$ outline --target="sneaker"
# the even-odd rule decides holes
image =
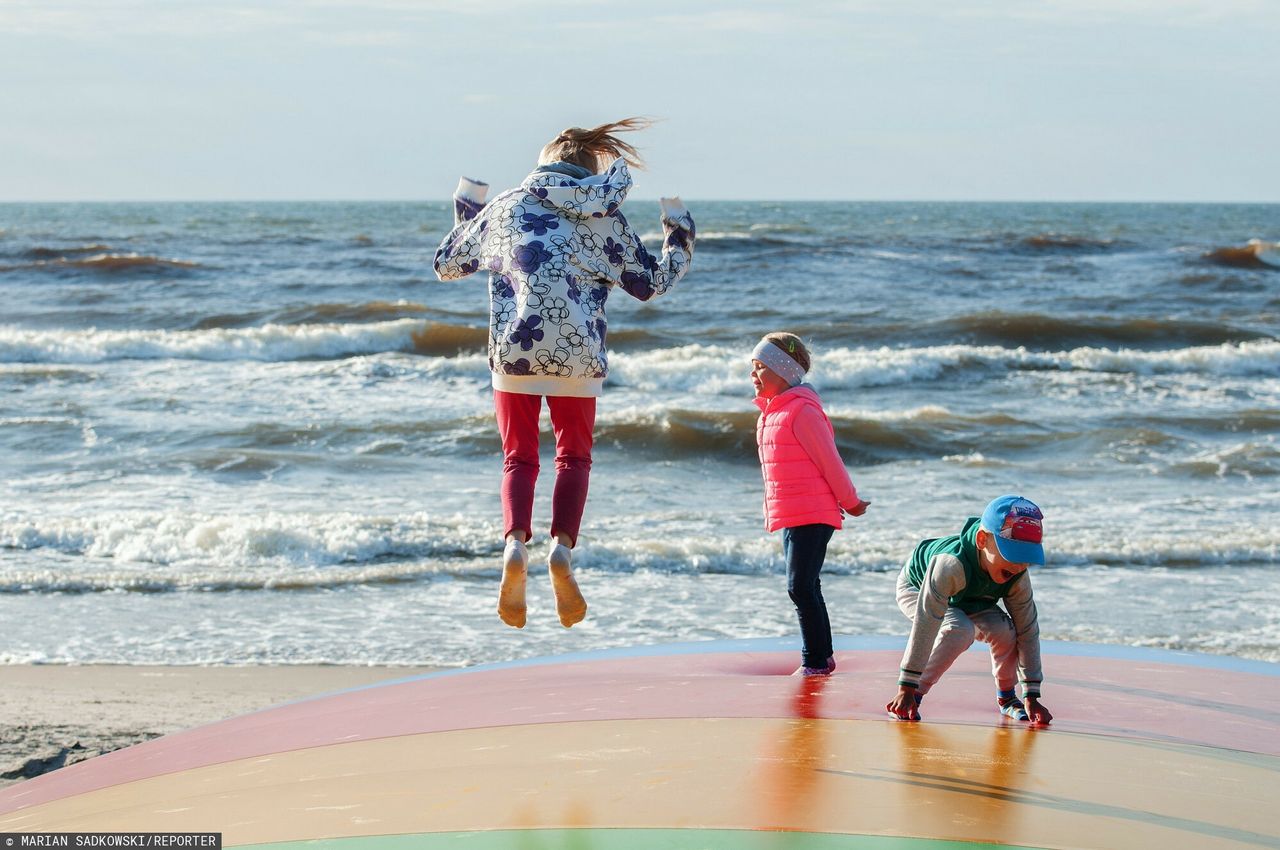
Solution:
[[[1001,714],[1019,721],[1029,721],[1029,716],[1025,709],[1023,702],[1016,697],[998,698],[997,701],[998,708]]]
[[[526,622],[527,611],[526,600],[527,567],[529,558],[527,548],[524,543],[516,539],[510,539],[505,547],[503,557],[503,573],[497,610],[503,622],[515,628],[523,628]]]
[[[548,559],[548,567],[558,615],[563,626],[568,628],[583,620],[587,611],[587,605],[572,573],[571,550],[566,546],[553,539]]]

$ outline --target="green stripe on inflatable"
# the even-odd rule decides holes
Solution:
[[[533,829],[427,833],[324,839],[239,846],[256,850],[433,850],[439,848],[465,848],[469,850],[559,850],[563,848],[601,850],[933,850],[990,850],[994,847],[1035,850],[1021,845],[1001,845],[920,838],[831,833],[706,829],[594,829]]]

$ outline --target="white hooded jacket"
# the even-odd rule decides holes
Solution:
[[[644,301],[665,293],[687,272],[694,248],[695,230],[692,218],[679,201],[663,201],[662,220],[664,239],[661,257],[656,259],[644,246],[619,210],[633,182],[624,160],[618,159],[603,173],[579,179],[553,171],[534,171],[519,187],[502,193],[485,205],[486,184],[463,178],[455,195],[455,226],[436,251],[434,266],[440,280],[455,280],[483,269],[489,271],[490,311],[488,358],[494,389],[529,394],[587,397],[600,395],[608,369],[605,304],[611,289],[616,286]]]

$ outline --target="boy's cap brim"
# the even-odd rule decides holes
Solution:
[[[1012,540],[993,533],[991,537],[995,540],[998,551],[1003,558],[1010,563],[1044,565],[1044,553],[1042,544],[1025,541]]]

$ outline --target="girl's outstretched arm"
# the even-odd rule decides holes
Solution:
[[[455,227],[444,238],[435,254],[434,268],[439,280],[454,280],[468,275],[478,270],[480,259],[480,249],[487,224],[479,217],[488,191],[488,184],[462,177],[454,196]]]
[[[661,222],[664,230],[663,250],[660,259],[655,259],[627,223],[621,212],[615,214],[622,225],[627,243],[624,254],[625,261],[619,275],[619,284],[629,294],[642,301],[647,301],[670,290],[687,272],[693,253],[696,233],[692,217],[679,198],[662,198]]]

